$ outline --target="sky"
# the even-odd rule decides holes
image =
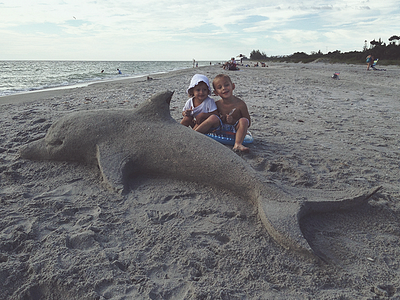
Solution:
[[[320,51],[324,53],[337,50],[342,52],[355,51],[362,51],[366,40],[368,47],[371,40],[380,38],[387,43],[389,38],[394,35],[400,36],[400,0],[365,0],[321,1],[219,0],[127,0],[0,0],[0,60],[57,60],[170,61],[190,61],[194,59],[201,61],[224,61],[240,54],[249,57],[252,50],[258,50],[269,56],[288,55],[298,52],[312,53]]]

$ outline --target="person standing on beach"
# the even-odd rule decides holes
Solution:
[[[235,133],[235,144],[232,150],[236,151],[249,152],[250,150],[242,144],[247,133],[247,129],[250,127],[251,121],[247,106],[244,101],[233,95],[233,91],[236,87],[229,76],[224,74],[219,74],[214,78],[213,83],[214,93],[222,98],[216,102],[221,122],[219,130],[223,131],[227,131]]]
[[[183,118],[180,123],[185,126],[190,127],[199,132],[206,133],[213,127],[218,127],[219,123],[219,119],[217,115],[217,108],[214,99],[210,98],[211,90],[208,78],[204,75],[196,74],[192,77],[187,93],[191,97],[185,104],[182,112]]]
[[[374,61],[374,57],[372,55],[368,55],[366,58],[367,68],[367,70],[369,70]]]

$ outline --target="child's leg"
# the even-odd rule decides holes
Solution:
[[[187,116],[183,117],[183,118],[180,123],[185,126],[188,127],[189,127],[189,126],[193,128],[195,125],[194,120],[193,122],[193,117],[185,117]]]
[[[236,126],[235,144],[233,148],[233,150],[238,150],[244,152],[248,152],[251,150],[243,145],[242,144],[247,133],[248,125],[249,127],[249,122],[247,118],[242,118],[240,119],[239,119],[237,127]]]
[[[218,116],[213,114],[214,115],[211,115],[205,120],[200,124],[195,125],[195,126],[193,129],[201,133],[208,133],[211,128],[215,128],[220,126],[220,120]]]

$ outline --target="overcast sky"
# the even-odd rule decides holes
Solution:
[[[239,54],[249,55],[252,50],[259,50],[269,55],[287,55],[296,52],[310,52],[320,50],[324,53],[337,50],[344,52],[363,49],[365,39],[369,41],[380,38],[387,43],[390,36],[400,34],[400,0],[377,0],[309,1],[231,0],[227,1],[213,0],[194,1],[190,0],[99,0],[95,1],[77,0],[0,0],[0,60],[20,59],[61,60],[193,60],[226,60]]]

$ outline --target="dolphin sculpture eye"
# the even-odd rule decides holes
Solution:
[[[59,146],[63,144],[63,141],[59,139],[49,142],[50,145],[55,146]]]

